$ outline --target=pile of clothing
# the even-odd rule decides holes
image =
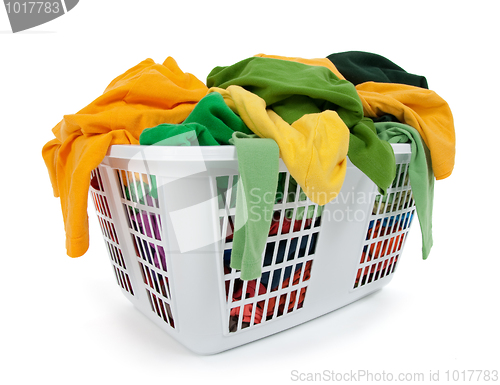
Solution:
[[[231,267],[241,271],[241,280],[253,280],[261,275],[262,257],[273,217],[259,216],[259,220],[251,220],[249,213],[271,212],[275,199],[263,198],[276,195],[279,190],[278,159],[282,159],[294,180],[312,202],[322,206],[334,199],[341,190],[346,170],[346,157],[372,180],[384,195],[396,175],[395,157],[390,143],[411,143],[412,157],[408,172],[421,228],[423,259],[427,258],[432,244],[431,222],[434,179],[444,179],[453,172],[455,153],[455,136],[452,113],[447,103],[433,91],[429,90],[425,77],[408,73],[388,59],[373,53],[352,51],[334,54],[322,59],[308,59],[258,54],[228,66],[213,68],[204,83],[191,74],[183,72],[171,56],[158,65],[149,58],[113,80],[103,94],[76,114],[67,115],[52,129],[55,137],[44,146],[42,152],[51,180],[55,196],[60,198],[66,234],[67,254],[72,257],[82,256],[88,248],[87,198],[91,171],[99,165],[111,145],[118,144],[185,146],[200,145],[205,146],[234,145],[237,152],[240,176],[238,183]],[[256,185],[263,199],[245,199]]]

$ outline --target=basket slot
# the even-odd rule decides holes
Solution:
[[[128,274],[124,270],[126,269],[123,269],[112,263],[113,267],[113,271],[114,270],[118,285],[122,287],[122,289],[131,294],[132,295],[134,295],[134,291]]]
[[[91,177],[90,190],[100,228],[105,242],[106,247],[118,285],[129,294],[134,295],[134,290],[128,272],[124,257],[108,202],[100,170],[97,168],[91,172]]]
[[[148,295],[149,302],[152,310],[170,326],[173,328],[175,328],[174,320],[171,309],[170,305],[162,300],[162,299],[157,297],[154,293],[152,293],[148,290],[146,290]]]
[[[254,300],[247,298],[231,305],[229,308],[229,331],[234,332],[256,325],[268,322],[284,315],[289,314],[303,306],[306,290],[304,282],[288,286],[288,290],[282,290],[279,292],[274,292],[271,296],[263,295],[259,296],[258,300]],[[297,293],[300,293],[297,300]]]
[[[217,177],[214,183],[217,187],[219,210],[219,216],[221,227],[221,234],[222,238],[232,241],[232,237],[234,233],[234,225],[235,223],[234,210],[236,202],[237,184],[238,179],[237,175],[229,175],[231,176]]]
[[[369,284],[388,276],[395,271],[399,255],[404,245],[415,211],[415,207],[409,180],[407,163],[397,164],[396,171],[396,176],[390,188],[385,196],[376,195],[372,212],[372,217],[369,222],[364,244],[362,248],[358,266],[355,275],[353,289]]]
[[[119,169],[113,169],[121,196],[121,201],[132,243],[136,255],[138,266],[142,276],[144,285],[152,311],[168,325],[175,329],[174,316],[171,307],[172,299],[166,255],[166,247],[164,243],[156,176],[144,173],[135,172]]]

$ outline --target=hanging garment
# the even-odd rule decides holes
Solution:
[[[379,137],[391,143],[411,143],[411,159],[408,168],[408,174],[413,196],[415,203],[417,215],[419,220],[422,238],[422,254],[423,260],[427,258],[433,244],[432,229],[432,218],[434,187],[434,177],[431,164],[430,154],[427,148],[423,142],[417,130],[412,127],[405,124],[390,122],[375,123]]]
[[[182,72],[173,58],[168,57],[163,64],[157,64],[151,59],[145,60],[113,80],[101,96],[75,114],[65,115],[62,121],[53,128],[54,139],[45,144],[42,150],[42,154],[47,167],[55,196],[60,198],[66,237],[67,254],[71,257],[79,257],[87,251],[89,242],[87,206],[90,172],[101,163],[109,147],[114,144],[138,144],[140,134],[143,129],[162,123],[180,123],[187,117],[197,103],[207,92],[207,87],[193,75]]]
[[[215,67],[207,77],[208,87],[227,88],[232,85],[240,86],[263,99],[265,107],[272,110],[287,123],[291,124],[306,115],[318,114],[327,110],[335,111],[350,131],[348,154],[351,161],[378,185],[381,191],[385,191],[395,177],[395,161],[391,146],[377,137],[375,129],[370,119],[364,118],[358,94],[352,83],[338,78],[331,70],[322,65],[308,65],[294,61],[277,59],[266,57],[251,57],[228,67]]]
[[[278,179],[279,163],[279,147],[273,139],[261,138],[236,132],[232,138],[237,151],[240,177],[238,181],[238,186],[236,198],[235,229],[231,259],[231,268],[241,270],[241,280],[251,280],[261,276],[262,256],[266,243],[271,223]]]
[[[336,53],[326,56],[334,65],[339,72],[349,81],[356,85],[362,83],[369,81],[388,83],[396,83],[405,84],[428,89],[426,77],[409,73],[388,59],[380,55],[372,53],[359,51],[349,51],[347,52]]]

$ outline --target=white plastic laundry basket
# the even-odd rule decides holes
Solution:
[[[397,166],[397,175],[386,196],[381,196],[373,182],[349,162],[346,177],[340,195],[325,206],[319,207],[306,198],[290,176],[280,159],[280,183],[283,198],[274,205],[273,222],[263,257],[262,277],[252,281],[240,281],[238,271],[229,268],[238,170],[237,159],[234,146],[201,147],[112,146],[101,165],[92,173],[91,194],[116,278],[126,297],[153,322],[192,351],[202,354],[217,353],[279,332],[339,308],[381,288],[391,280],[399,262],[415,210],[407,174],[411,147],[407,144],[393,145]]]

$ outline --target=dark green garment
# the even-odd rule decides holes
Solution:
[[[398,118],[391,114],[385,114],[377,117],[373,117],[370,119],[372,119],[374,123],[383,122],[396,122],[401,123]]]
[[[222,88],[226,88],[231,85],[236,85],[240,86],[264,99],[268,108],[272,109],[289,124],[294,122],[306,114],[317,113],[327,110],[335,110],[351,132],[348,155],[351,161],[355,165],[376,183],[380,190],[384,192],[391,183],[395,175],[395,162],[392,147],[387,143],[378,138],[372,121],[367,118],[363,118],[363,109],[361,101],[353,84],[345,80],[341,80],[328,68],[321,66],[312,66],[296,62],[271,58],[251,57],[227,67],[215,67],[206,78],[208,87],[216,86]]]
[[[241,270],[241,280],[247,280],[255,279],[261,276],[262,258],[270,228],[278,182],[279,160],[279,147],[273,139],[259,137],[255,135],[247,135],[236,131],[232,137],[232,142],[236,147],[240,173],[238,181],[236,196],[235,229],[231,254],[230,266],[235,269]]]
[[[409,125],[395,122],[383,122],[375,124],[379,137],[391,143],[411,143],[411,159],[409,165],[408,172],[413,198],[415,202],[416,210],[420,225],[422,237],[422,253],[423,259],[427,258],[433,244],[432,229],[432,218],[434,187],[434,175],[432,170],[430,153],[417,130]]]
[[[355,85],[369,81],[388,83],[396,83],[410,85],[428,89],[427,81],[425,77],[408,73],[402,68],[386,58],[380,55],[372,53],[359,51],[347,51],[349,52],[336,53],[332,54],[327,57],[335,66],[344,77]]]

